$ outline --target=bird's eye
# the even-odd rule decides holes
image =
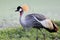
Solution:
[[[22,11],[22,9],[18,10],[21,11]]]

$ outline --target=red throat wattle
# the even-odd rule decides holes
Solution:
[[[22,16],[22,13],[20,13],[20,16]]]

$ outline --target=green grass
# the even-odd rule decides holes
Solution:
[[[55,21],[55,22],[59,27],[60,25],[60,21]]]
[[[15,29],[15,27],[11,28],[7,28],[3,29],[0,30],[0,40],[36,40],[36,34],[37,30],[32,28],[30,31],[28,31],[22,30],[24,29],[20,26],[16,27]],[[45,33],[46,40],[50,40],[59,39],[60,40],[60,29],[59,29],[57,33],[50,33],[44,29],[42,30],[44,34]],[[40,30],[38,30],[38,36],[39,40],[44,40],[44,36],[42,34]],[[56,22],[59,27],[60,28],[60,22]]]

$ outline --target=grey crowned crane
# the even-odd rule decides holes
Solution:
[[[58,27],[57,26],[53,21],[41,14],[35,13],[25,15],[23,12],[28,10],[28,6],[26,5],[21,6],[23,7],[19,6],[18,5],[16,12],[19,11],[20,15],[20,22],[23,28],[26,29],[34,28],[38,29],[43,28],[50,32],[57,32],[58,31]],[[36,40],[38,40],[37,38]]]

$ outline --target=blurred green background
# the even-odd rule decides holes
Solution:
[[[29,10],[28,13],[38,13],[43,14],[48,17],[54,20],[60,20],[60,0],[0,0],[0,20],[4,18],[7,20],[12,20],[10,19],[17,20],[18,23],[19,16],[19,12],[18,15],[15,11],[17,6],[22,6],[20,5],[27,4],[29,6]]]

